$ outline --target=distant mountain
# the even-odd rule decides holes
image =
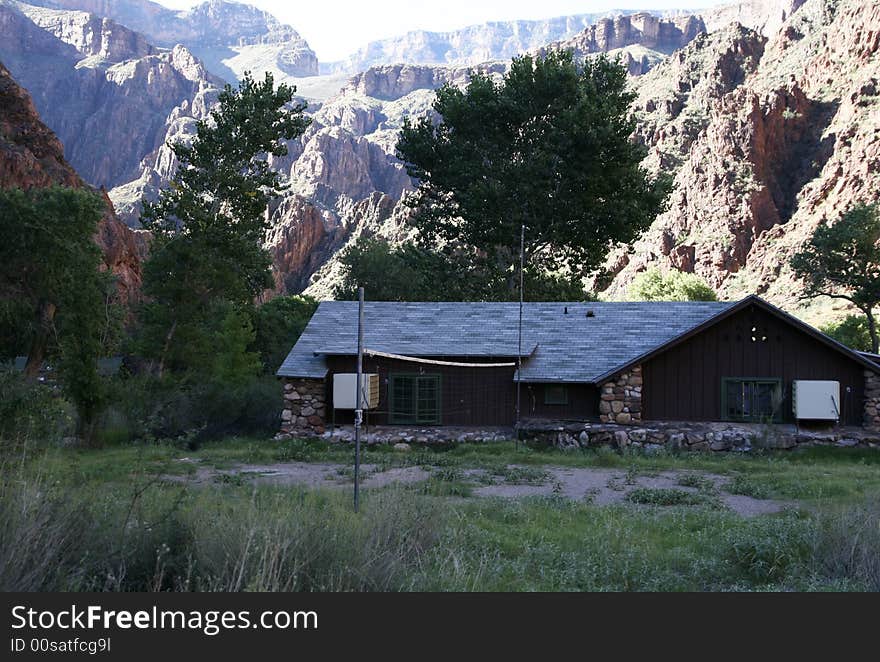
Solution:
[[[28,90],[41,117],[55,132],[64,144],[67,159],[85,180],[95,186],[111,188],[139,177],[141,160],[165,143],[173,114],[190,116],[205,112],[215,98],[221,81],[208,73],[200,62],[184,47],[178,46],[171,50],[161,50],[151,45],[140,35],[109,19],[78,11],[57,11],[4,0],[0,0],[0,57],[17,81]]]
[[[291,27],[281,23],[273,16],[250,5],[224,0],[209,0],[187,11],[176,11],[147,0],[31,0],[29,4],[58,9],[77,10],[108,18],[142,34],[155,46],[170,48],[181,43],[203,61],[211,72],[229,81],[234,81],[248,69],[273,71],[283,77],[311,76],[318,74],[318,59],[306,41]]]
[[[627,14],[603,18],[570,39],[551,43],[535,51],[540,55],[550,50],[571,50],[579,60],[599,52],[622,57],[631,75],[638,76],[645,74],[668,55],[690,43],[697,35],[706,33],[706,27],[701,17],[692,15],[664,18],[645,12],[639,12],[631,15]]]
[[[495,60],[508,60],[517,55],[540,48],[554,42],[569,39],[605,19],[612,19],[618,16],[643,13],[647,10],[615,10],[610,12],[581,14],[541,20],[494,22],[470,26],[462,29],[448,32],[413,31],[401,36],[372,42],[341,62],[321,64],[321,73],[358,73],[374,66],[394,64],[454,66],[467,66]],[[654,16],[665,16],[679,13],[651,11]]]

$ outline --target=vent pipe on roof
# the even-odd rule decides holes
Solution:
[[[567,315],[569,314],[569,310],[567,306],[566,306],[564,310],[564,314]]]
[[[596,315],[595,311],[592,310],[588,310],[586,314],[586,317],[589,318],[594,318],[597,316]]]

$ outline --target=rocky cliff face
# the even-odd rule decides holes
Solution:
[[[59,135],[72,166],[91,184],[110,188],[139,177],[141,159],[164,145],[170,113],[183,104],[189,108],[206,105],[220,84],[188,50],[179,46],[169,51],[158,51],[133,32],[111,21],[80,12],[54,12],[21,4],[4,2],[0,7],[0,57],[22,86],[28,89],[42,118]]]
[[[597,53],[618,51],[634,46],[639,46],[647,50],[664,54],[668,54],[687,45],[698,35],[706,32],[706,26],[699,16],[686,16],[664,19],[648,13],[642,12],[631,15],[624,15],[611,18],[603,18],[570,39],[552,43],[538,50],[539,54],[550,49],[566,49],[573,50],[576,56],[581,57]]]
[[[776,34],[787,20],[804,4],[806,0],[741,0],[734,3],[726,4],[701,11],[701,15],[709,31],[713,32],[733,23],[738,23],[743,26],[756,31],[768,37]]]
[[[611,263],[617,275],[608,294],[621,294],[636,273],[651,265],[672,266],[699,274],[728,298],[756,292],[789,309],[799,308],[800,286],[791,276],[786,263],[824,218],[834,219],[854,203],[875,201],[880,187],[880,6],[851,0],[808,0],[767,43],[758,33],[735,28],[699,41],[645,78],[640,91],[640,135],[653,151],[649,163],[670,167],[677,177],[669,208],[630,253],[615,255]]]
[[[56,185],[83,187],[84,183],[65,160],[61,143],[52,131],[42,123],[29,95],[19,86],[5,67],[0,63],[0,107],[4,111],[0,115],[0,187],[30,188]],[[111,204],[105,195],[107,202],[106,211],[101,221],[96,239],[103,252],[104,266],[116,276],[121,298],[129,303],[138,297],[141,283],[141,264],[138,238],[116,218]]]
[[[577,15],[538,21],[493,22],[448,32],[413,31],[399,37],[372,42],[344,61],[322,65],[322,73],[358,73],[373,67],[394,64],[428,65],[458,67],[481,64],[492,60],[508,60],[515,56],[544,46],[552,42],[570,38],[602,19],[622,12],[609,12]]]
[[[318,74],[318,59],[306,42],[292,27],[282,24],[273,16],[250,5],[222,0],[209,0],[187,11],[175,11],[148,0],[33,0],[30,4],[60,9],[77,10],[112,19],[146,36],[148,41],[157,46],[169,48],[182,44],[207,64],[209,71],[230,81],[240,78],[243,71],[259,69],[275,70],[282,76],[309,76]]]

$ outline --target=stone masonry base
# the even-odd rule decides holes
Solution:
[[[641,449],[647,452],[662,450],[700,452],[745,452],[757,449],[790,450],[800,447],[820,446],[880,448],[880,432],[872,432],[859,428],[838,428],[821,431],[800,431],[794,426],[772,426],[722,423],[664,423],[633,425],[590,423],[564,423],[548,421],[528,421],[522,427],[521,438],[528,445],[573,450],[606,447],[621,449]],[[455,444],[483,444],[510,441],[516,437],[512,428],[410,428],[374,426],[363,430],[362,441],[368,445],[392,445],[403,444],[426,447]],[[351,443],[354,439],[353,426],[340,426],[323,434],[282,434],[280,438],[303,436],[321,437],[331,443]]]
[[[294,436],[320,436],[324,434],[326,429],[326,386],[324,380],[292,379],[282,380],[284,392],[284,408],[282,412],[282,422],[281,435]]]

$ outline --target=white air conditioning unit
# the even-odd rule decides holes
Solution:
[[[827,381],[795,381],[793,385],[793,401],[794,415],[797,420],[838,421],[841,417],[840,383]]]
[[[353,410],[357,409],[356,400],[357,393],[356,388],[357,374],[335,374],[334,378],[333,399],[333,408],[340,410]],[[376,409],[379,405],[379,374],[362,374],[362,407],[366,410]]]

